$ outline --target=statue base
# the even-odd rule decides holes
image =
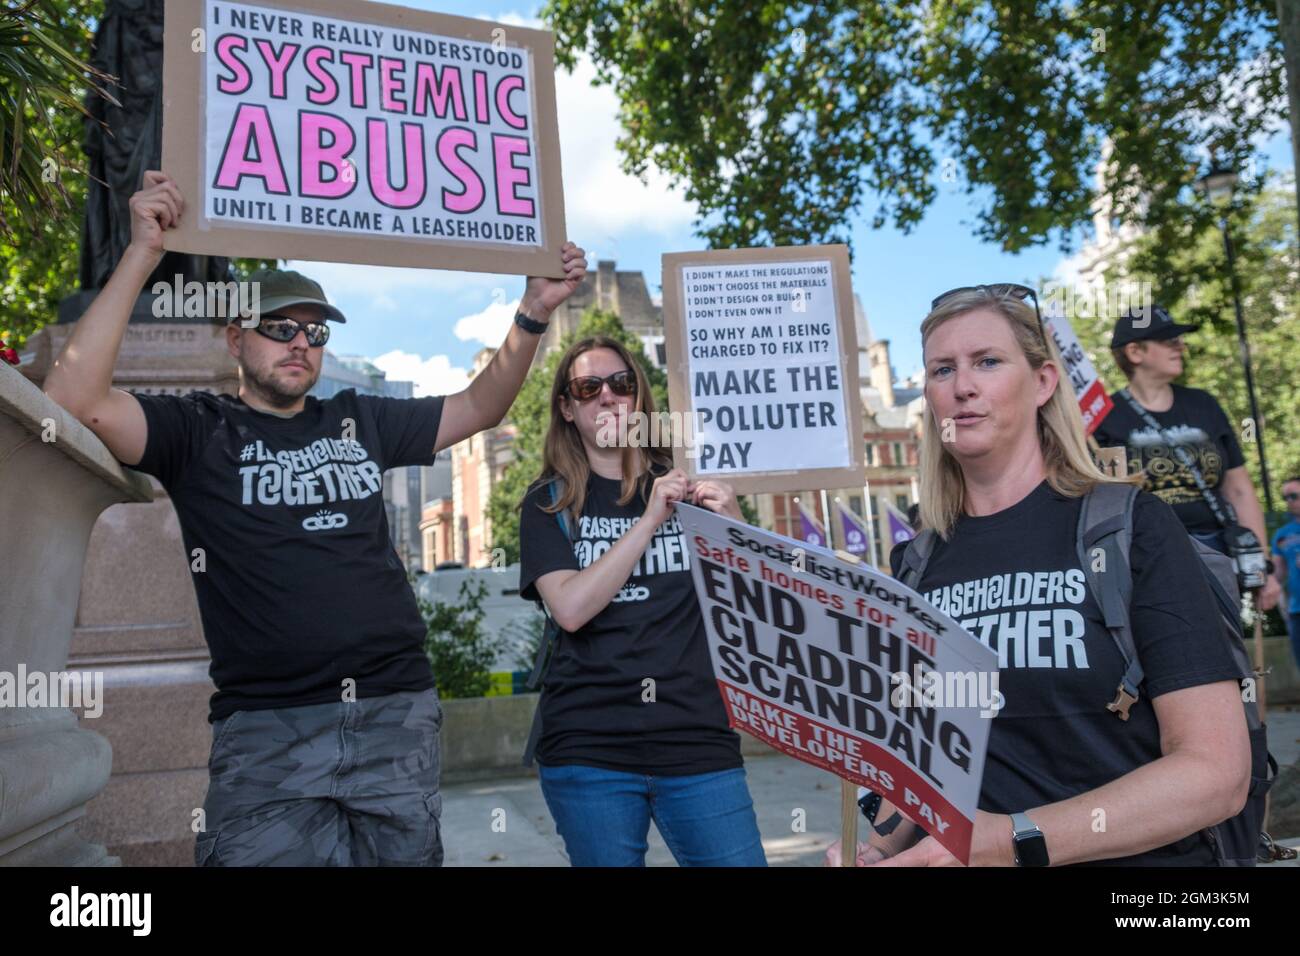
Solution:
[[[211,735],[207,717],[208,699],[215,689],[208,676],[209,658],[178,520],[165,491],[150,477],[153,499],[146,503],[113,504],[104,511],[90,533],[72,633],[70,669],[104,673],[103,714],[88,724],[112,745],[112,772],[102,792],[87,804],[80,828],[84,838],[102,845],[125,865],[193,865],[195,815],[204,802]],[[237,365],[227,350],[223,326],[207,321],[158,321],[152,318],[152,295],[141,296],[122,344],[112,381],[115,387],[148,394],[183,394],[195,390],[235,394],[238,387]],[[75,321],[45,326],[28,341],[20,371],[39,386],[75,328]],[[80,316],[93,296],[73,296],[60,307]],[[143,311],[149,319],[135,321]]]

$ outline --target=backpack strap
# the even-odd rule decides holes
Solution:
[[[557,623],[539,599],[546,616],[544,630],[526,686],[530,690],[540,690],[549,664],[553,657],[553,650],[558,644],[561,631]],[[535,751],[541,736],[541,702],[539,696],[523,757],[523,766],[529,767],[533,766]],[[556,512],[556,518],[567,541],[572,545],[573,540],[567,514],[563,509]],[[552,478],[547,487],[549,499],[552,504],[558,501],[560,494],[559,478]]]
[[[1115,699],[1106,707],[1126,721],[1144,675],[1137,656],[1127,608],[1132,589],[1132,571],[1129,554],[1137,489],[1130,485],[1099,483],[1084,499],[1077,532],[1080,562],[1092,594],[1101,606],[1106,624],[1127,665]],[[1249,793],[1245,807],[1233,817],[1200,831],[1211,847],[1218,866],[1254,866],[1260,841],[1272,842],[1261,830],[1265,813],[1265,797],[1276,776],[1276,761],[1267,749],[1266,727],[1259,719],[1255,703],[1243,700],[1251,751],[1251,775]],[[1221,607],[1225,637],[1243,674],[1252,673],[1230,596],[1218,574],[1209,565],[1209,556],[1197,547],[1202,574]]]
[[[1133,529],[1133,512],[1138,488],[1130,484],[1099,482],[1083,499],[1076,535],[1076,546],[1081,566],[1090,590],[1100,606],[1105,624],[1127,667],[1116,690],[1116,697],[1105,706],[1122,720],[1127,720],[1131,706],[1138,701],[1144,675],[1133,638],[1128,610],[1132,589],[1132,574],[1129,555]]]
[[[919,586],[938,540],[938,535],[932,528],[926,528],[921,531],[908,542],[904,552],[898,580],[914,590],[919,590]]]

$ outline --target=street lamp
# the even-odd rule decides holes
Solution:
[[[1235,171],[1215,166],[1197,181],[1197,188],[1218,207],[1236,319],[1241,361],[1244,369],[1260,465],[1260,470],[1267,511],[1273,511],[1270,480],[1266,462],[1264,436],[1257,401],[1237,273],[1235,267],[1235,255],[1228,215],[1231,209],[1231,203],[1238,176]]]

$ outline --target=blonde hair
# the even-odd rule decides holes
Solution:
[[[610,337],[599,335],[583,339],[573,344],[561,359],[552,388],[550,404],[550,420],[544,442],[542,471],[531,487],[559,479],[559,498],[542,506],[542,510],[552,514],[563,509],[575,517],[582,514],[590,472],[590,467],[582,440],[574,423],[566,420],[561,411],[561,400],[573,401],[565,394],[574,363],[581,354],[596,349],[607,349],[616,353],[636,378],[635,411],[653,417],[656,410],[651,388],[642,368],[621,343]],[[627,505],[639,492],[644,498],[653,482],[651,467],[672,468],[671,454],[658,447],[623,447],[621,493],[617,504]]]
[[[947,321],[979,309],[991,311],[1005,318],[1029,366],[1036,371],[1049,361],[1062,371],[1052,395],[1037,411],[1037,430],[1047,481],[1057,493],[1076,498],[1089,492],[1099,481],[1130,483],[1139,479],[1111,479],[1102,473],[1090,454],[1079,406],[1066,380],[1060,354],[1042,326],[1032,305],[1010,294],[999,295],[986,286],[960,291],[945,298],[921,323],[923,350],[930,335]],[[965,485],[961,467],[944,444],[931,408],[926,411],[923,422],[920,463],[920,515],[923,526],[934,529],[947,540],[965,505]]]

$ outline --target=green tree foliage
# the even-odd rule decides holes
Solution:
[[[58,11],[52,3],[35,3],[0,11],[0,178],[0,337],[17,347],[37,328],[55,319],[59,300],[77,288],[80,220],[86,193],[84,156],[81,145],[86,113],[82,104],[88,89],[104,78],[93,76],[88,65],[93,37],[89,23],[102,14],[103,0],[65,0]],[[8,175],[16,159],[18,176]]]
[[[505,636],[485,632],[483,603],[487,594],[487,586],[481,581],[467,580],[461,584],[458,604],[430,603],[421,598],[416,599],[427,626],[425,650],[437,679],[439,695],[446,699],[484,696],[491,685],[491,666],[509,643]]]
[[[561,340],[559,347],[548,354],[541,366],[530,373],[508,415],[517,432],[513,445],[514,458],[489,498],[488,513],[492,529],[493,547],[503,549],[509,563],[519,561],[519,506],[529,486],[541,473],[543,441],[550,422],[550,393],[562,355],[574,341],[593,335],[605,335],[621,342],[640,365],[650,383],[656,406],[660,410],[668,409],[666,374],[650,362],[639,339],[625,330],[615,313],[594,309],[583,315],[576,330]]]
[[[1297,254],[1296,188],[1290,178],[1274,177],[1260,193],[1240,200],[1229,217],[1235,248],[1237,269],[1276,508],[1281,480],[1300,470],[1300,258]],[[1257,448],[1248,425],[1250,407],[1240,355],[1222,231],[1212,224],[1190,237],[1186,248],[1172,257],[1174,280],[1151,268],[1159,260],[1159,234],[1144,234],[1131,246],[1128,260],[1118,257],[1105,277],[1109,288],[1125,282],[1149,283],[1155,303],[1165,306],[1178,322],[1200,323],[1201,328],[1185,337],[1189,347],[1182,384],[1203,389],[1216,396],[1237,427],[1248,469],[1263,501]],[[1075,330],[1111,391],[1122,386],[1125,380],[1108,351],[1114,316],[1089,308],[1093,314],[1073,316]]]
[[[87,165],[82,146],[86,119],[84,100],[88,92],[113,88],[109,78],[93,72],[87,62],[91,58],[94,26],[104,11],[104,0],[40,0],[0,9],[0,338],[17,348],[32,334],[56,319],[59,301],[78,290],[81,226],[87,191]],[[242,259],[233,263],[238,276],[274,262]],[[9,174],[16,157],[18,176]]]
[[[112,100],[104,85],[110,78],[86,63],[90,35],[83,21],[72,20],[72,26],[61,26],[56,6],[46,0],[29,0],[0,10],[0,194],[6,201],[0,209],[0,233],[11,239],[15,222],[32,228],[48,216],[68,213],[72,208],[60,174],[69,164],[67,126],[56,121],[62,117],[87,118],[91,115],[81,101],[87,89]],[[73,13],[86,12],[86,3],[72,3]]]
[[[1162,249],[1171,250],[1177,224],[1205,225],[1207,213],[1189,187],[1210,151],[1231,168],[1247,169],[1256,137],[1286,116],[1283,61],[1274,0],[1197,0],[1096,3],[1079,0],[959,0],[868,3],[832,0],[815,4],[711,0],[549,0],[542,14],[556,32],[558,59],[569,66],[585,51],[619,98],[624,169],[639,175],[654,165],[682,185],[700,208],[699,234],[715,247],[848,241],[850,217],[872,196],[871,223],[909,229],[918,223],[943,181],[959,183],[980,201],[977,234],[1013,252],[1057,237],[1064,246],[1077,226],[1090,222],[1095,199],[1094,168],[1109,140],[1105,193],[1116,216],[1165,230]]]

